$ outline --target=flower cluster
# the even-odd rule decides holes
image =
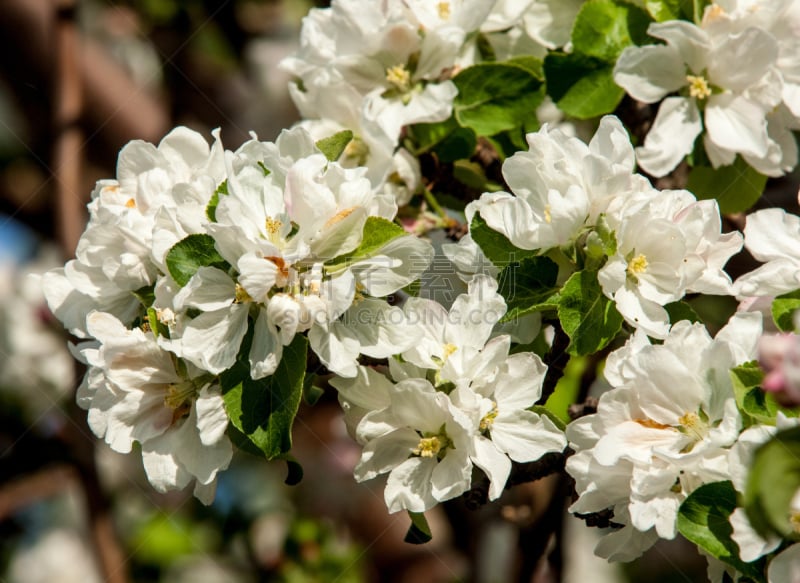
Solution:
[[[529,410],[539,400],[546,367],[536,354],[523,352],[509,355],[511,339],[507,334],[492,336],[494,325],[506,311],[505,301],[497,292],[497,284],[487,276],[476,276],[469,285],[469,293],[458,296],[449,312],[431,300],[409,299],[404,309],[409,319],[421,323],[425,333],[418,343],[389,361],[387,375],[363,366],[355,379],[334,379],[347,420],[357,440],[364,446],[360,462],[355,470],[356,479],[362,481],[389,472],[385,495],[387,506],[391,512],[403,509],[418,513],[463,493],[470,487],[473,464],[484,471],[490,480],[489,499],[496,499],[503,491],[511,469],[511,461],[524,462],[537,460],[545,453],[562,451],[566,445],[564,434],[548,417]]]
[[[227,466],[232,450],[225,434],[227,419],[220,394],[218,376],[234,366],[241,351],[253,380],[272,376],[281,362],[283,349],[305,331],[312,349],[329,369],[343,375],[355,375],[358,354],[382,357],[414,342],[413,329],[397,321],[388,333],[358,325],[362,319],[348,317],[352,309],[369,312],[374,323],[380,313],[400,310],[379,299],[410,283],[427,267],[431,256],[430,246],[389,223],[397,209],[392,195],[374,191],[360,169],[346,169],[326,158],[302,128],[284,133],[275,144],[250,140],[235,152],[224,151],[218,135],[211,148],[201,135],[178,127],[157,146],[135,141],[120,152],[117,181],[100,181],[92,199],[90,222],[79,244],[75,259],[42,278],[52,311],[79,337],[94,339],[82,345],[81,354],[89,367],[78,402],[90,411],[90,424],[116,451],[129,452],[134,439],[142,443],[148,477],[159,490],[184,487],[192,476],[200,489],[212,485],[216,471]]]
[[[272,143],[251,139],[233,152],[185,128],[176,128],[158,146],[134,141],[121,151],[115,180],[99,181],[89,206],[90,220],[73,260],[41,278],[51,310],[81,342],[75,351],[89,367],[77,397],[94,432],[120,453],[139,443],[149,480],[161,491],[189,486],[204,503],[212,501],[216,475],[230,463],[233,438],[271,459],[287,459],[300,399],[312,384],[336,389],[348,429],[363,449],[354,473],[359,482],[386,474],[385,500],[389,511],[424,512],[471,489],[475,475],[485,474],[490,501],[500,497],[516,466],[558,457],[575,482],[574,514],[612,516],[597,553],[614,560],[632,560],[659,539],[686,536],[708,555],[713,572],[781,582],[792,569],[796,483],[782,486],[779,504],[765,499],[772,457],[800,476],[797,460],[779,457],[800,443],[796,412],[761,389],[779,392],[790,406],[797,383],[795,311],[800,305],[800,218],[775,208],[747,214],[742,232],[723,216],[750,211],[767,179],[790,171],[798,161],[793,129],[800,127],[800,16],[793,0],[718,0],[710,4],[658,1],[580,0],[333,0],[329,8],[312,10],[302,25],[300,49],[281,64],[293,77],[289,90],[304,119]],[[596,412],[574,420],[546,399],[572,356],[581,364],[603,362],[606,385]],[[730,296],[742,301],[739,314],[703,319],[692,307],[700,296]],[[437,257],[427,235],[450,261],[445,282],[422,276]],[[725,264],[744,247],[762,266],[729,275]],[[447,306],[431,299],[441,284],[468,289]],[[770,319],[785,336],[770,349]],[[685,517],[701,514],[707,525],[685,528]],[[578,401],[585,399],[590,382],[582,382]]]

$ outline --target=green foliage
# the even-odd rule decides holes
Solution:
[[[229,195],[227,179],[219,184],[206,207],[206,215],[209,220],[216,223],[216,209],[220,199],[220,195]]]
[[[428,152],[435,152],[440,162],[447,163],[472,157],[478,141],[473,130],[460,126],[453,116],[445,121],[434,123],[423,123],[410,126],[408,130],[410,143],[408,145],[410,151],[417,155]]]
[[[606,63],[613,64],[624,49],[632,44],[645,44],[648,38],[646,32],[651,19],[645,11],[629,3],[615,0],[590,0],[581,7],[574,24],[571,37],[574,52],[598,59]]]
[[[752,563],[745,563],[738,558],[738,545],[730,538],[733,531],[729,518],[736,506],[736,493],[730,480],[703,485],[688,496],[681,505],[678,512],[677,526],[680,533],[686,538],[714,557],[732,566],[745,575],[757,581],[763,581],[763,560]]]
[[[745,506],[749,520],[755,529],[763,535],[775,533],[792,540],[798,540],[798,535],[790,521],[790,503],[800,487],[800,427],[794,427],[778,433],[769,441],[757,450],[751,467],[745,494]]]
[[[507,130],[522,127],[528,119],[535,117],[535,110],[544,98],[543,81],[532,72],[532,62],[528,59],[520,64],[507,63],[482,63],[466,68],[452,79],[459,91],[454,102],[454,116],[461,126],[472,129],[478,136],[491,136]]]
[[[733,368],[730,372],[731,379],[737,404],[740,410],[744,415],[748,416],[755,422],[768,425],[775,425],[778,406],[773,397],[765,393],[760,387],[764,377],[764,373],[756,362],[752,361]]]
[[[687,320],[693,323],[702,322],[702,320],[694,309],[686,301],[676,301],[664,306],[669,316],[670,323],[674,324],[679,321],[683,320]]]
[[[322,139],[316,142],[316,145],[329,161],[337,161],[353,138],[353,132],[349,130],[344,130],[331,136]]]
[[[548,93],[560,109],[568,115],[581,119],[587,119],[613,112],[626,93],[613,81],[613,65],[581,54],[552,52],[545,57],[544,66],[547,83]]]
[[[165,260],[170,275],[181,287],[187,284],[200,267],[209,266],[216,267],[226,271],[231,267],[217,251],[213,237],[205,234],[192,234],[177,243],[168,251]]]
[[[216,541],[217,535],[209,526],[187,520],[184,516],[177,514],[157,513],[136,526],[130,541],[130,547],[136,549],[136,560],[151,565],[169,566],[182,556],[190,555],[200,552],[209,552]]]
[[[555,308],[556,304],[551,298],[557,293],[556,281],[558,274],[558,265],[547,257],[527,257],[517,263],[513,263],[505,267],[498,278],[499,284],[499,292],[505,299],[509,309],[501,321],[505,322],[517,319],[527,314],[545,309]]]
[[[800,289],[796,291],[781,295],[775,298],[772,304],[772,314],[774,322],[779,329],[784,332],[791,332],[795,331],[793,319],[793,315],[796,310],[800,309]]]
[[[156,308],[149,307],[146,312],[147,318],[147,322],[155,337],[162,336],[169,338],[169,328],[158,319]]]
[[[568,350],[571,355],[586,355],[594,353],[606,346],[620,331],[623,320],[614,303],[604,296],[595,271],[584,270],[574,273],[564,285],[559,295],[558,314],[562,327],[571,340]]]
[[[142,305],[144,308],[148,308],[154,304],[155,298],[154,285],[149,285],[151,286],[146,286],[131,292],[137,299]]]
[[[267,459],[282,458],[291,449],[291,429],[302,398],[308,342],[304,336],[297,335],[289,345],[284,348],[281,360],[274,374],[263,379],[256,380],[250,379],[249,366],[245,358],[240,358],[234,367],[221,376],[224,404],[232,425],[255,445]],[[248,354],[243,349],[241,354]]]
[[[516,247],[502,234],[492,229],[477,212],[470,225],[470,233],[474,242],[478,245],[489,260],[497,267],[504,268],[527,257],[535,257],[538,253],[535,251],[523,250]]]
[[[345,267],[356,261],[370,257],[376,254],[389,242],[399,237],[409,235],[404,229],[395,223],[381,217],[369,216],[366,221],[363,230],[362,242],[351,252],[336,258],[331,264],[326,264],[326,269],[332,273],[341,267]]]
[[[585,357],[571,357],[567,363],[564,370],[564,375],[559,379],[553,392],[548,398],[543,407],[560,421],[557,426],[565,426],[571,422],[569,414],[569,407],[577,401],[581,388],[581,381],[585,370],[590,361]]]
[[[687,189],[694,193],[699,200],[712,199],[717,200],[722,214],[729,214],[747,211],[757,202],[764,190],[767,178],[748,165],[741,157],[737,157],[734,163],[729,166],[723,166],[715,169],[709,166],[696,166],[691,169],[688,180]]]
[[[616,85],[613,79],[613,69],[619,55],[627,46],[649,42],[646,31],[651,19],[647,12],[629,3],[619,0],[590,0],[581,7],[574,24],[571,38],[574,49],[569,54],[562,52],[552,52],[545,57],[544,68],[548,93],[562,111],[579,119],[587,119],[613,112],[624,96],[624,90]]]
[[[424,515],[424,513],[418,513],[409,511],[408,514],[411,520],[411,524],[403,542],[414,544],[423,544],[429,542],[432,538],[430,528]]]

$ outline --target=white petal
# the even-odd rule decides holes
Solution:
[[[228,419],[219,387],[206,386],[200,392],[195,402],[195,406],[197,410],[197,428],[199,432],[200,439],[203,445],[210,446],[215,444],[220,441],[223,437],[228,424]]]
[[[683,60],[675,48],[665,45],[649,45],[642,47],[628,47],[620,54],[614,69],[614,81],[633,97],[638,100],[647,103],[655,103],[671,93],[686,85],[686,69]]]
[[[767,155],[768,143],[767,125],[764,112],[758,107],[746,99],[732,94],[720,94],[710,96],[705,112],[705,124],[709,137],[717,146],[745,154],[761,157]]]
[[[360,461],[354,470],[354,478],[359,482],[369,480],[381,474],[389,472],[407,460],[412,455],[412,450],[418,446],[420,440],[419,436],[414,430],[407,428],[401,428],[371,440],[363,449]]]
[[[413,457],[402,463],[389,474],[384,494],[385,501],[390,513],[405,509],[414,512],[423,512],[435,506],[437,501],[433,496],[431,490],[431,477],[437,463],[434,459],[428,458]]]
[[[550,419],[545,416],[541,416],[529,411],[500,412],[496,418],[490,430],[491,440],[514,461],[525,462],[537,460],[546,453],[563,451],[567,444],[565,434],[557,428]]]
[[[507,456],[501,452],[493,442],[479,435],[474,441],[475,452],[472,457],[473,463],[481,469],[487,476],[490,480],[489,499],[494,500],[498,498],[503,493],[511,468],[511,462]]]
[[[653,125],[645,138],[644,146],[637,148],[636,152],[639,165],[650,174],[657,177],[664,176],[674,169],[686,155],[692,151],[695,140],[702,130],[700,115],[694,100],[680,97],[669,97],[662,102]]]

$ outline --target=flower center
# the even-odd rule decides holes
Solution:
[[[448,20],[451,15],[451,10],[450,3],[446,1],[442,1],[437,4],[438,15],[440,19],[444,20]]]
[[[409,70],[402,63],[386,69],[386,81],[399,91],[405,93],[409,91],[411,87],[411,75]]]
[[[481,420],[479,426],[479,431],[484,432],[490,430],[498,414],[498,411],[496,402],[493,402],[493,407]]]
[[[640,254],[630,259],[628,263],[627,272],[630,276],[635,277],[645,272],[648,266],[648,262],[644,254]]]
[[[419,457],[430,458],[437,456],[442,449],[443,446],[441,441],[438,436],[433,436],[429,437],[425,437],[421,438],[417,447],[411,452]]]
[[[703,440],[709,430],[708,419],[701,410],[702,415],[694,412],[687,412],[678,419],[679,425],[678,430],[683,433],[693,438],[695,442]]]
[[[686,79],[689,84],[689,93],[690,97],[701,100],[705,99],[711,95],[711,90],[706,79],[701,76],[687,75]]]
[[[134,198],[130,198],[125,204],[125,207],[130,208],[134,208],[136,207],[136,203]]]
[[[235,294],[234,303],[240,304],[253,301],[253,299],[243,287],[238,283],[236,283],[235,288]]]
[[[164,398],[164,404],[174,410],[176,413],[180,412],[191,398],[195,396],[197,392],[197,388],[193,381],[186,380],[179,383],[171,384],[167,386],[166,394]]]
[[[551,207],[548,203],[544,208],[544,218],[546,223],[550,224],[552,221]]]

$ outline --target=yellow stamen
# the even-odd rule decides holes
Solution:
[[[344,209],[338,212],[325,223],[325,227],[329,227],[343,220],[355,211],[357,207],[349,207],[351,208]]]
[[[678,420],[682,430],[688,435],[692,436],[695,440],[699,441],[703,439],[708,428],[707,423],[703,421],[697,413],[692,412],[688,412],[681,416]]]
[[[549,224],[552,222],[551,207],[548,203],[544,208],[544,216],[545,222]]]
[[[446,1],[440,1],[437,6],[439,18],[443,20],[448,20],[451,15],[451,10],[450,3]]]
[[[640,254],[630,260],[628,264],[627,269],[628,274],[634,277],[639,275],[645,272],[648,266],[648,262],[644,254]]]
[[[182,382],[168,385],[164,401],[165,405],[176,411],[182,409],[188,400],[196,394],[197,388],[193,382],[188,380]]]
[[[126,207],[129,208],[134,208],[136,207],[136,203],[134,198],[130,198],[125,204]]]
[[[398,90],[404,93],[410,90],[411,82],[411,75],[408,69],[403,64],[399,64],[386,69],[386,81],[392,85]]]
[[[690,97],[702,100],[705,99],[711,95],[711,90],[706,79],[701,76],[687,75],[686,79],[689,84],[689,93]]]
[[[481,420],[479,424],[479,430],[483,432],[484,431],[490,430],[498,414],[498,411],[496,403],[493,403],[493,407]]]
[[[265,229],[269,236],[273,236],[278,234],[283,225],[282,221],[269,217],[265,218]]]
[[[243,287],[238,283],[236,283],[235,288],[235,297],[234,302],[238,304],[249,302],[253,302],[253,299]]]
[[[425,437],[421,438],[417,447],[411,451],[412,453],[423,458],[431,458],[437,456],[442,448],[442,443],[438,436],[434,436],[430,437]]]
[[[791,511],[790,514],[790,523],[794,532],[800,534],[800,511]]]

